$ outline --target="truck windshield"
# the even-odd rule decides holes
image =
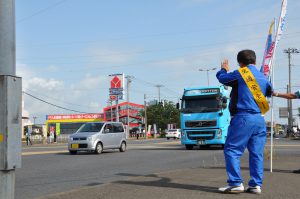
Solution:
[[[219,101],[216,97],[202,98],[204,97],[200,98],[192,97],[194,98],[187,98],[183,100],[182,108],[182,112],[190,113],[205,112],[215,112],[219,110]]]
[[[94,132],[100,132],[101,129],[103,125],[103,123],[86,123],[82,125],[77,132],[78,133]]]

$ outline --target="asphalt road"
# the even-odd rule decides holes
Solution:
[[[81,187],[85,187],[97,185],[115,181],[124,180],[134,176],[146,175],[160,172],[171,171],[178,169],[203,167],[210,166],[224,166],[223,156],[223,152],[220,148],[216,147],[208,149],[188,151],[177,141],[161,139],[162,140],[140,141],[129,141],[128,150],[124,153],[114,150],[105,151],[103,154],[98,155],[86,153],[81,153],[77,155],[69,155],[66,146],[62,145],[23,147],[22,169],[18,169],[16,173],[16,199],[29,199],[49,194],[67,191]],[[300,149],[300,140],[292,140],[280,139],[275,141],[275,149],[276,153],[299,153]]]

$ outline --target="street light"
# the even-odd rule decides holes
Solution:
[[[199,71],[206,71],[207,73],[207,77],[208,87],[209,85],[209,71],[212,71],[218,69],[216,68],[202,69],[200,67]]]

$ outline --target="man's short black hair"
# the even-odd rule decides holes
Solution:
[[[255,64],[256,62],[256,55],[254,51],[250,50],[243,50],[238,53],[237,58],[238,63],[240,63],[246,65],[246,66],[250,64]]]

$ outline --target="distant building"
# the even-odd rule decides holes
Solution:
[[[22,136],[20,137],[25,138],[24,126],[25,127],[26,127],[30,125],[32,125],[34,124],[30,121],[29,116],[29,112],[26,110],[25,109],[23,97],[23,94],[22,97]]]
[[[80,127],[83,124],[87,122],[100,122],[104,120],[103,114],[101,113],[91,113],[89,114],[74,114],[54,115],[47,115],[46,118],[46,128],[47,132],[53,131],[57,134],[55,135],[66,134],[72,134],[76,132]]]
[[[132,127],[130,128],[139,126],[139,122],[140,124],[142,121],[142,117],[140,114],[141,110],[144,110],[144,105],[137,104],[129,102],[124,102],[119,104],[118,103],[119,115],[119,121],[123,123],[124,125],[128,125],[127,118],[127,107],[129,104],[129,126]],[[104,119],[106,121],[116,121],[116,105],[112,105],[114,106],[108,106],[103,109]]]

